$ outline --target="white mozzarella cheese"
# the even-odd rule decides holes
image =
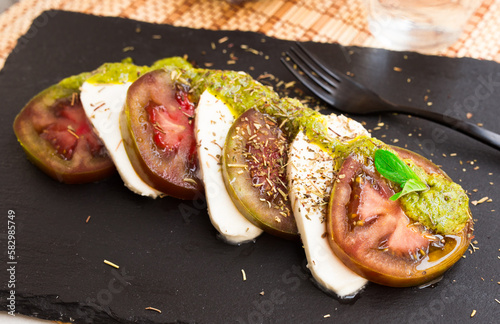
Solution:
[[[221,235],[223,239],[232,244],[238,244],[253,240],[261,234],[262,230],[254,225],[243,216],[238,210],[232,201],[226,189],[223,179],[220,161],[222,154],[222,150],[229,130],[234,121],[234,117],[227,105],[206,90],[201,96],[196,110],[195,125],[195,134],[197,142],[201,175],[205,186],[205,194],[207,202],[210,219],[213,225]]]
[[[135,171],[129,159],[123,143],[123,140],[120,129],[120,117],[123,111],[126,99],[127,91],[131,83],[129,82],[121,84],[95,84],[86,82],[82,85],[80,97],[86,114],[93,125],[96,132],[106,147],[125,185],[132,191],[138,194],[154,198],[164,195],[144,182]]]
[[[354,295],[364,287],[367,281],[346,267],[340,259],[331,250],[326,234],[326,218],[329,198],[335,178],[333,161],[332,157],[311,141],[300,131],[290,146],[287,170],[289,185],[289,195],[308,263],[308,267],[319,286],[326,291],[334,293],[340,297],[346,298]],[[328,118],[329,135],[344,140],[349,139],[361,134],[368,135],[365,129],[358,123],[344,116],[337,116],[332,114]]]

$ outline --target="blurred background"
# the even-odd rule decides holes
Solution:
[[[17,2],[17,0],[0,0],[0,13],[5,11],[8,7]]]

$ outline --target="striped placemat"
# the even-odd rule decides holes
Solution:
[[[57,9],[104,16],[117,16],[150,22],[197,28],[255,31],[270,36],[284,39],[305,41],[309,40],[321,42],[337,42],[344,45],[353,45],[373,47],[385,47],[370,34],[367,28],[365,7],[362,0],[206,0],[45,0],[21,0],[0,15],[0,68],[4,63],[6,58],[15,46],[18,38],[27,32],[32,20],[47,9]],[[500,61],[500,0],[484,0],[468,21],[462,36],[455,44],[435,54],[453,57],[465,56],[480,59]]]

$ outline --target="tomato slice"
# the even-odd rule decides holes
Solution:
[[[344,161],[339,172],[339,181],[335,184],[331,197],[327,222],[327,229],[330,245],[335,254],[353,271],[373,282],[396,287],[417,285],[425,283],[439,276],[461,258],[468,246],[472,235],[472,221],[457,235],[438,235],[424,226],[412,221],[405,215],[399,200],[395,201],[388,200],[394,193],[387,181],[376,171],[372,163],[366,163],[364,158],[351,153]],[[438,173],[448,177],[439,168],[424,158],[412,152],[392,147],[402,159],[409,159],[429,173]]]
[[[163,70],[156,70],[145,74],[133,83],[128,90],[125,112],[121,124],[121,128],[126,150],[134,168],[141,178],[152,187],[168,195],[183,199],[192,199],[204,189],[199,176],[199,171],[194,132],[194,114],[195,106],[191,101],[189,95],[189,87],[171,79],[171,74]]]
[[[36,96],[27,104],[17,116],[13,126],[15,134],[30,160],[51,177],[65,183],[82,183],[98,181],[114,173],[115,169],[113,162],[109,157],[106,149],[101,141],[94,131],[87,117],[79,100],[79,87],[84,79],[84,74],[65,79],[59,84],[49,88]]]
[[[286,185],[286,170],[288,146],[288,140],[276,121],[268,115],[262,113],[255,109],[249,109],[236,120],[228,132],[223,152],[222,167],[223,178],[230,197],[239,210],[248,220],[268,233],[289,239],[297,239],[298,231],[288,196],[288,189]]]

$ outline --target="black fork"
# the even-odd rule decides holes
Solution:
[[[413,115],[447,126],[471,137],[483,143],[500,150],[500,135],[471,123],[436,112],[418,108],[393,104],[382,98],[374,92],[331,67],[325,65],[311,53],[304,48],[299,42],[296,46],[291,48],[281,60],[293,75],[316,95],[328,104],[343,112],[354,114],[365,114],[385,112],[395,112]]]

